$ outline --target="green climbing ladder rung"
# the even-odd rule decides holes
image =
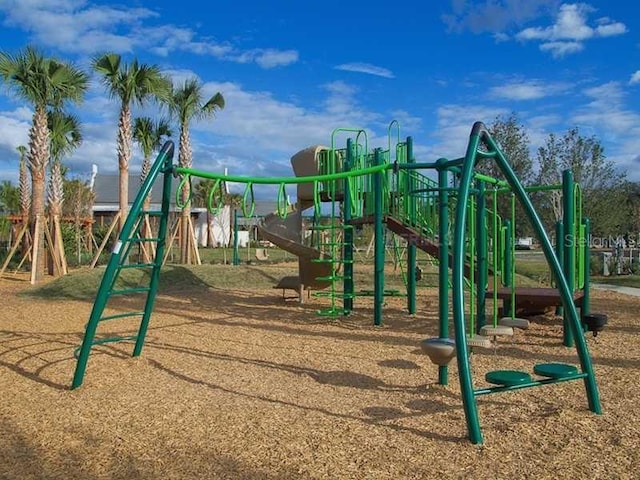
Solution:
[[[129,239],[129,242],[134,243],[159,242],[161,239],[157,237],[147,237],[143,238],[133,238]]]
[[[136,263],[134,264],[118,265],[118,269],[122,270],[126,269],[141,268],[147,268],[156,266],[156,264],[154,263]]]
[[[143,316],[145,312],[143,311],[136,311],[134,312],[129,312],[117,314],[110,315],[102,317],[98,320],[101,322],[116,319],[129,317],[138,316]]]
[[[122,337],[118,336],[114,337],[109,337],[101,339],[95,340],[91,342],[91,346],[104,345],[102,344],[115,343],[125,341],[137,340],[138,336],[130,336]],[[74,350],[73,354],[74,358],[78,359],[81,348],[81,346],[77,346]]]
[[[337,281],[341,280],[350,279],[350,277],[348,277],[337,275],[330,275],[328,276],[316,277],[316,280],[321,281]]]
[[[319,298],[331,298],[331,297],[344,299],[353,298],[351,299],[356,298],[356,294],[331,292],[330,291],[326,292],[316,292],[312,293],[312,296]]]
[[[156,216],[162,216],[162,211],[143,211],[139,213],[142,215],[146,215],[155,217]]]
[[[130,288],[119,290],[113,290],[109,292],[109,296],[123,295],[131,293],[141,293],[148,292],[150,291],[150,287],[132,287],[134,288]]]

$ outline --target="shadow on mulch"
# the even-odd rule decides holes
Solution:
[[[203,474],[208,478],[232,478],[240,480],[286,480],[299,477],[299,472],[283,465],[279,467],[280,472],[258,470],[232,456],[220,453],[197,444],[191,444],[188,449],[177,450],[171,443],[166,443],[164,451],[156,446],[153,457],[146,455],[136,456],[119,447],[117,453],[96,451],[94,456],[88,457],[87,445],[104,445],[104,440],[90,432],[77,432],[78,447],[67,445],[61,449],[54,450],[46,448],[36,442],[31,435],[20,431],[19,425],[6,418],[0,418],[0,443],[5,461],[0,466],[0,478],[8,480],[63,478],[73,479],[94,480],[108,478],[114,480],[132,480],[146,478],[158,478],[158,458],[172,459],[163,465],[162,478],[203,478]],[[193,459],[207,459],[204,464]],[[102,448],[114,448],[114,445],[107,445]]]

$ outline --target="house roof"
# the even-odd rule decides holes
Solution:
[[[94,211],[107,211],[105,212],[117,211],[119,207],[119,175],[102,175],[98,174],[95,178],[93,187],[95,194]],[[254,211],[252,217],[263,217],[277,210],[277,204],[273,201],[263,201],[259,200],[255,202]],[[135,174],[129,174],[129,205],[133,203],[137,195],[141,185],[139,175]],[[151,193],[151,201],[152,205],[160,206],[162,196],[162,190],[161,179],[154,186]],[[176,209],[176,192],[179,182],[175,180],[172,183],[172,191],[170,200],[172,209]],[[252,219],[243,217],[239,208],[239,223],[242,225],[252,224]],[[195,177],[192,182],[192,188],[201,180]],[[192,209],[195,211],[206,211],[203,209]]]
[[[95,177],[93,189],[95,194],[94,206],[99,207],[115,206],[119,205],[119,175],[105,175],[99,174]],[[129,174],[128,192],[129,204],[132,204],[136,197],[141,185],[139,174]],[[152,190],[151,197],[151,202],[157,204],[161,203],[162,193],[161,182],[157,181],[155,186]],[[172,182],[172,187],[171,204],[175,205],[175,191],[179,182]]]

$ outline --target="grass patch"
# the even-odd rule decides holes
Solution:
[[[599,283],[613,285],[623,286],[627,287],[640,288],[640,275],[622,275],[618,276],[593,276],[590,280],[594,283]]]
[[[290,262],[286,263],[243,264],[236,266],[220,264],[204,264],[199,266],[169,265],[163,267],[160,276],[159,293],[178,293],[188,291],[200,291],[212,289],[243,290],[259,290],[272,288],[283,276],[298,274],[297,263]],[[22,295],[46,299],[66,299],[85,300],[94,299],[106,267],[93,269],[84,268],[73,271],[67,275],[22,293]],[[150,269],[140,270],[129,269],[121,272],[114,289],[124,289],[148,285]],[[356,264],[354,278],[356,291],[373,289],[373,267],[368,264]],[[394,272],[391,265],[387,265],[385,276],[385,288],[404,291],[405,287],[403,278],[399,269]],[[418,283],[418,288],[437,285],[437,270],[430,266],[424,269],[422,278]]]

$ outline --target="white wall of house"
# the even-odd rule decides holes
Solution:
[[[215,215],[212,214],[208,215],[205,209],[193,209],[194,213],[197,213],[197,218],[194,225],[195,233],[198,240],[198,244],[202,246],[206,246],[207,238],[207,218],[209,218],[209,227],[213,237],[215,246],[230,245],[233,241],[232,230],[233,224],[232,213],[229,206],[225,206]],[[246,247],[249,241],[249,232],[245,231],[239,231],[239,247]]]

